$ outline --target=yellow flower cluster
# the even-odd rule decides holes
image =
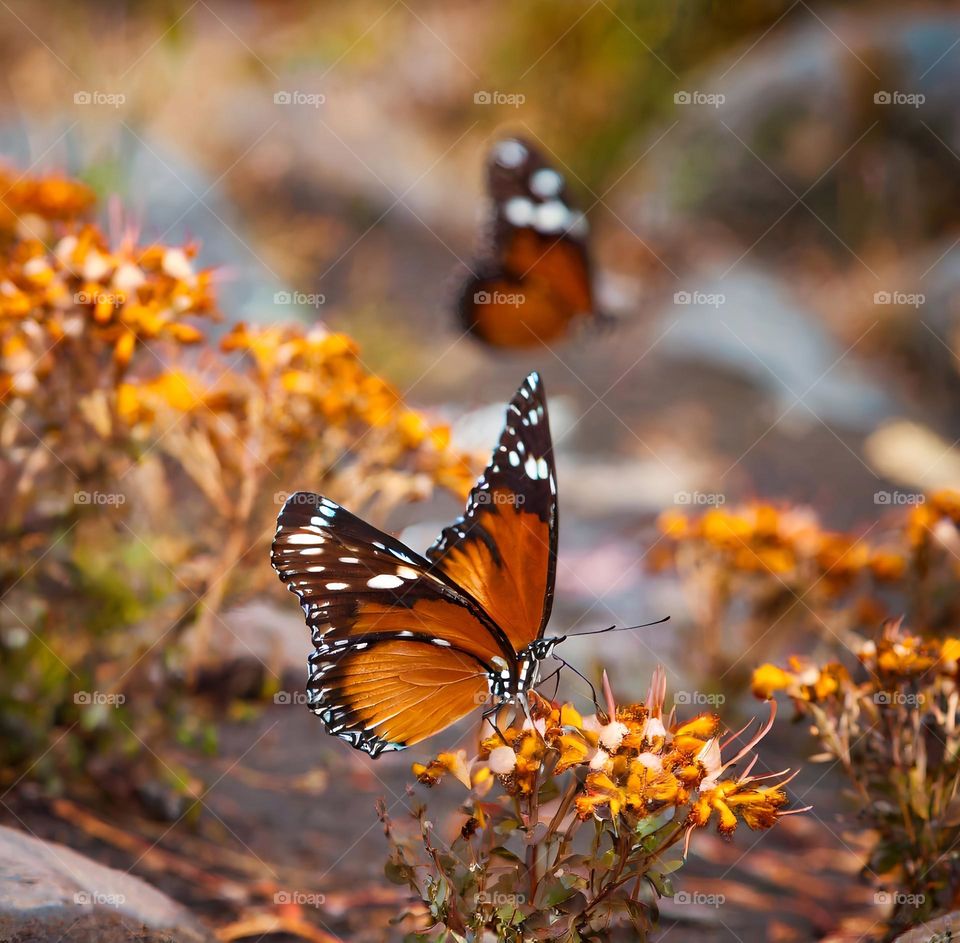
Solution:
[[[128,365],[138,344],[165,338],[179,344],[197,343],[203,336],[190,317],[215,317],[212,272],[195,267],[196,247],[138,246],[130,234],[113,248],[98,228],[81,218],[93,199],[87,188],[58,177],[20,181],[3,202],[18,213],[0,259],[0,398],[30,394],[60,360],[83,353],[109,351],[119,371]]]
[[[853,535],[823,530],[812,511],[802,508],[779,508],[767,503],[756,502],[735,508],[713,507],[696,518],[675,509],[662,514],[657,523],[661,531],[673,545],[673,555],[677,546],[692,547],[719,556],[725,566],[734,571],[750,573],[773,573],[786,579],[799,572],[811,573],[813,579],[822,578],[837,590],[849,584],[854,577],[868,569],[878,579],[898,579],[903,572],[906,564],[904,556],[892,550],[874,547]],[[660,557],[659,564],[671,562]]]
[[[549,702],[532,694],[529,716],[523,724],[509,726],[481,739],[479,755],[469,762],[465,751],[442,753],[428,764],[413,764],[413,772],[422,784],[433,786],[449,773],[479,796],[485,796],[497,781],[508,796],[529,797],[542,787],[544,780],[576,769],[583,773],[573,803],[577,818],[627,822],[632,829],[638,822],[672,809],[687,830],[705,826],[716,816],[719,833],[729,836],[741,820],[754,830],[772,827],[788,801],[783,782],[760,786],[762,777],[723,778],[729,766],[745,756],[769,729],[769,725],[733,758],[721,759],[720,718],[707,712],[683,723],[662,715],[664,688],[655,684],[648,702],[614,708],[610,714],[581,715],[572,705]],[[483,825],[481,806],[474,813]]]
[[[94,197],[84,185],[60,177],[14,180],[0,172],[0,185],[9,189],[4,202],[15,211],[16,220],[0,222],[0,238],[7,238],[0,256],[0,401],[23,401],[21,409],[40,412],[47,427],[73,425],[63,409],[77,403],[84,421],[104,438],[131,430],[142,441],[187,415],[207,420],[203,435],[216,440],[215,449],[232,437],[270,466],[323,437],[327,463],[356,446],[380,469],[404,461],[405,470],[464,496],[475,477],[475,462],[451,449],[449,429],[406,407],[393,387],[364,368],[352,339],[317,326],[236,327],[223,338],[219,357],[208,349],[188,361],[179,348],[203,342],[202,321],[217,317],[213,272],[195,266],[196,247],[138,246],[129,234],[115,248],[84,216]],[[149,348],[149,353],[132,362],[139,347]]]
[[[754,671],[752,687],[756,696],[766,699],[781,691],[799,703],[821,703],[833,698],[842,699],[845,694],[855,692],[860,696],[876,691],[888,690],[898,685],[911,683],[923,678],[932,682],[945,679],[952,683],[957,679],[960,656],[960,638],[950,636],[943,638],[922,637],[904,630],[898,622],[889,622],[878,640],[863,640],[857,653],[860,662],[868,674],[868,681],[857,687],[846,668],[836,660],[820,665],[807,658],[790,657],[787,668],[765,663]]]

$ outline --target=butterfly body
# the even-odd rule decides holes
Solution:
[[[530,374],[507,408],[505,427],[488,468],[472,490],[463,516],[445,530],[423,556],[326,498],[307,491],[292,495],[281,510],[271,560],[282,581],[298,596],[312,638],[307,687],[309,705],[330,732],[372,756],[411,745],[444,728],[482,703],[521,702],[538,681],[540,665],[561,639],[543,637],[551,609],[555,574],[557,526],[556,486],[546,401],[538,374]]]
[[[493,208],[490,255],[478,263],[474,276],[467,280],[460,295],[459,312],[465,327],[477,338],[493,346],[523,348],[562,338],[577,319],[600,317],[595,309],[587,241],[589,228],[585,215],[574,207],[564,178],[529,141],[507,138],[494,145],[488,165],[488,188]]]

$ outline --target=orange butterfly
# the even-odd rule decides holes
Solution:
[[[444,729],[483,702],[524,702],[525,694],[538,682],[540,665],[562,638],[544,638],[554,595],[557,540],[557,490],[546,400],[539,375],[530,373],[507,408],[505,426],[488,468],[471,491],[464,516],[443,531],[424,557],[321,495],[298,491],[283,505],[272,550],[272,563],[284,583],[299,597],[315,648],[309,659],[308,703],[331,733],[373,756],[412,745]]]
[[[571,206],[564,177],[529,142],[507,138],[494,145],[488,164],[488,189],[493,203],[492,256],[477,263],[477,273],[464,284],[459,302],[459,312],[466,330],[492,346],[522,348],[552,341],[566,334],[575,320],[582,318],[604,319],[595,309],[587,244],[588,224],[584,214]]]

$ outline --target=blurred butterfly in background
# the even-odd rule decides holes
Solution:
[[[271,560],[282,581],[299,597],[315,649],[309,658],[308,703],[330,732],[374,757],[385,751],[404,749],[444,729],[482,703],[521,702],[538,680],[540,663],[562,638],[544,638],[554,595],[557,541],[557,490],[546,400],[540,376],[531,372],[509,404],[503,431],[488,467],[470,493],[463,517],[445,529],[423,556],[324,497],[304,491],[292,495],[281,510]]]
[[[499,141],[492,149],[488,162],[488,189],[493,208],[490,254],[474,265],[476,274],[463,285],[458,309],[465,328],[481,340],[493,346],[523,348],[562,338],[577,319],[604,319],[595,309],[587,241],[589,229],[585,215],[571,204],[564,176],[548,163],[540,151],[526,141],[512,138]]]

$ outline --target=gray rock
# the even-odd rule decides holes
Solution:
[[[105,943],[137,941],[141,943],[212,943],[213,938],[189,911],[140,879],[99,864],[65,846],[40,840],[13,829],[0,826],[0,943]]]

